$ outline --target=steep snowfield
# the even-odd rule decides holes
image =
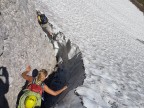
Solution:
[[[71,41],[79,46],[83,54],[85,68],[86,70],[86,78],[84,82],[83,86],[77,88],[76,91],[82,99],[84,106],[88,108],[144,108],[144,49],[144,45],[142,40],[144,40],[144,17],[143,13],[138,10],[129,0],[40,0],[36,0],[36,7],[45,13],[49,18],[50,22],[58,26],[64,33],[67,38],[70,38]],[[67,108],[73,108],[72,106]]]

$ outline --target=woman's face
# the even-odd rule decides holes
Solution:
[[[46,77],[44,73],[42,72],[40,76],[40,80],[43,81],[47,78]]]

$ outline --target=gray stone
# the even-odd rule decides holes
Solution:
[[[36,19],[36,13],[33,1],[29,0],[1,0],[0,3],[0,55],[0,67],[2,68],[4,67],[7,71],[3,74],[0,75],[0,85],[2,85],[8,87],[8,91],[7,91],[2,94],[0,94],[1,99],[0,100],[2,103],[4,100],[4,103],[0,105],[0,108],[4,107],[7,108],[9,106],[9,108],[15,108],[16,100],[17,100],[17,96],[21,89],[21,88],[24,84],[25,80],[21,78],[21,74],[24,70],[27,65],[31,65],[32,71],[33,69],[37,69],[39,70],[43,68],[49,71],[49,74],[53,68],[54,67],[56,62],[53,49],[52,50],[52,46],[49,42],[48,44],[48,39],[45,33],[43,32]],[[7,84],[3,82],[2,77],[5,77]],[[8,74],[5,76],[6,72]],[[8,105],[7,107],[6,107],[7,103]]]

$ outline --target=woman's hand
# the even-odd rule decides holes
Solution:
[[[26,71],[29,72],[31,71],[31,69],[30,65],[26,67]]]
[[[69,87],[65,86],[64,85],[63,90],[65,90]]]
[[[27,74],[31,71],[31,67],[29,66],[27,66],[25,71],[21,74],[24,79],[30,82],[34,81],[33,80],[33,77],[28,75]]]

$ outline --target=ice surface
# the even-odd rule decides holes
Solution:
[[[50,21],[55,22],[58,27],[62,29],[66,37],[70,39],[74,43],[78,45],[83,54],[84,63],[86,71],[86,78],[83,85],[77,88],[76,92],[79,94],[82,99],[84,106],[88,108],[144,108],[144,101],[143,103],[144,95],[144,46],[141,41],[144,40],[144,18],[143,13],[138,10],[129,0],[53,0],[41,0],[43,1],[36,0],[36,7],[45,12],[48,17]],[[75,107],[65,106],[65,108],[73,108]],[[138,38],[141,42],[137,40]]]

